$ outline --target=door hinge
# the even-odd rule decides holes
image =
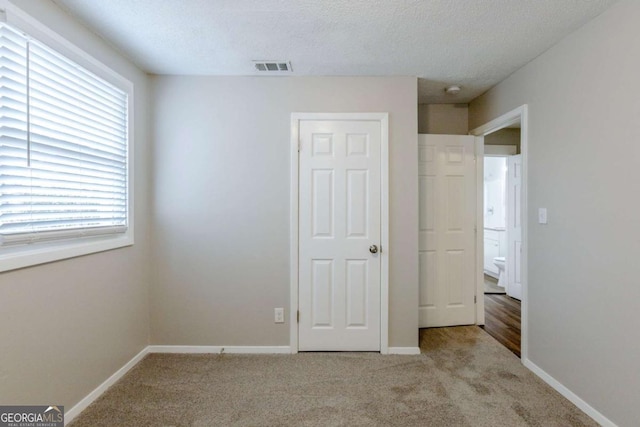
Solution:
[[[297,314],[297,323],[301,322],[300,321],[300,312],[298,309]]]
[[[301,146],[302,144],[300,138],[298,141],[298,145],[297,149],[298,147],[298,152],[302,151],[301,150]]]
[[[474,304],[477,304],[477,297],[478,296],[474,295]]]

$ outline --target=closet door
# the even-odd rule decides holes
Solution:
[[[472,136],[442,135],[419,135],[419,202],[420,207],[419,226],[420,295],[419,308],[419,327],[432,327],[475,324],[475,294],[476,250],[475,231],[476,209],[476,176],[474,146],[476,139]]]

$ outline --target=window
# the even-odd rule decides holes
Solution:
[[[129,197],[128,160],[129,125],[128,121],[129,93],[13,26],[0,21],[0,254],[15,258],[35,248],[57,250],[70,244],[102,242],[129,235]],[[110,249],[115,245],[109,244],[95,249]],[[70,256],[86,253],[74,251]]]

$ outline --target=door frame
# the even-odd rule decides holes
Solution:
[[[380,279],[380,352],[387,355],[389,351],[388,341],[389,305],[389,136],[388,113],[291,113],[290,154],[291,161],[290,174],[290,326],[290,353],[298,353],[298,329],[297,314],[299,307],[299,174],[299,134],[300,122],[306,120],[314,121],[319,120],[344,121],[375,121],[380,123],[381,131],[381,167],[380,171],[381,181],[381,218],[380,265],[381,270]]]
[[[477,171],[477,184],[482,187],[484,172],[484,136],[509,126],[519,121],[521,125],[521,135],[520,139],[522,160],[522,186],[521,190],[522,252],[521,266],[522,272],[521,329],[521,361],[528,360],[528,223],[528,135],[529,131],[528,118],[528,105],[525,104],[508,112],[489,122],[470,131],[469,134],[478,137],[476,141]],[[476,271],[477,275],[476,279],[477,285],[476,292],[478,303],[476,307],[476,323],[482,326],[485,322],[484,315],[484,298],[480,298],[484,293],[483,260],[483,253],[484,229],[479,225],[483,224],[483,200],[478,197],[477,210],[477,225],[476,241],[478,265]]]

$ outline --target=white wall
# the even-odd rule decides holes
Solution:
[[[201,77],[153,77],[155,115],[153,125],[155,132],[155,280],[152,292],[152,340],[153,344],[196,345],[289,345],[289,237],[290,113],[295,112],[390,112],[390,346],[418,346],[417,176],[417,79],[407,77],[387,78],[351,77],[347,78]],[[286,324],[273,324],[273,307],[287,307]]]
[[[418,104],[418,133],[425,134],[445,134],[464,135],[468,134],[468,106],[465,104]]]
[[[506,228],[506,202],[505,198],[507,157],[495,157],[487,156],[484,160],[484,227],[493,228]]]
[[[529,354],[531,360],[619,426],[637,426],[640,419],[640,341],[638,334],[640,323],[640,125],[640,54],[640,1],[621,1],[472,103],[470,107],[470,127],[474,128],[525,103],[529,104]],[[548,207],[549,225],[537,225],[537,207]]]
[[[64,404],[67,410],[121,367],[149,343],[149,328],[148,219],[149,213],[148,184],[149,142],[147,132],[147,77],[98,38],[49,1],[41,0],[22,0],[15,4],[96,58],[105,63],[135,84],[135,177],[136,243],[133,247],[101,253],[0,274],[0,404]]]

